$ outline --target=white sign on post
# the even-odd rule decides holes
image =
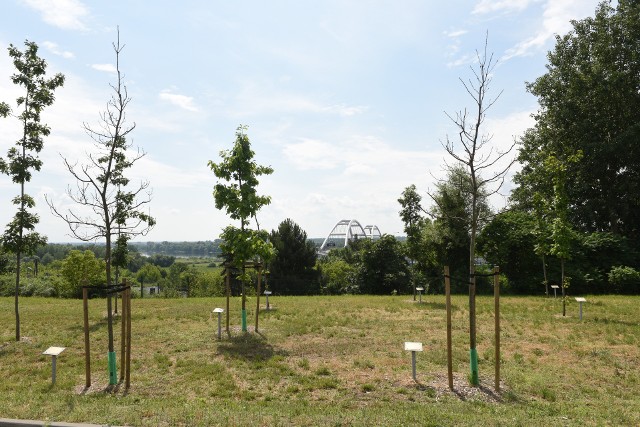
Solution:
[[[421,352],[423,351],[423,347],[422,343],[418,342],[405,342],[404,345],[404,350],[407,351],[411,351],[412,355],[412,374],[413,378],[417,383],[416,372],[416,352]]]
[[[46,355],[52,356],[52,385],[55,384],[56,380],[56,360],[57,356],[61,354],[66,348],[64,347],[50,347],[41,354]]]

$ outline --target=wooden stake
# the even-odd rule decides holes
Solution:
[[[500,312],[499,308],[500,288],[499,267],[495,265],[494,270],[494,289],[495,333],[495,388],[496,392],[500,392]]]
[[[126,313],[127,322],[126,335],[126,365],[125,386],[128,390],[130,386],[131,344],[131,291],[130,287],[125,290],[126,300]]]
[[[447,333],[447,357],[448,377],[448,381],[450,390],[454,390],[453,383],[453,374],[452,351],[452,332],[451,309],[451,292],[450,287],[449,266],[444,266],[445,286],[446,301]]]
[[[226,280],[225,278],[226,286],[226,331],[228,335],[230,332],[229,322],[230,302],[230,274],[231,274],[230,270],[231,266],[227,266],[226,269]]]
[[[258,268],[257,287],[257,299],[256,297],[257,302],[255,320],[255,332],[258,332],[259,315],[260,307],[260,303],[261,281],[261,270],[262,269]]]
[[[85,387],[88,388],[91,386],[90,354],[89,330],[88,311],[88,289],[83,287],[83,299],[84,321],[84,330],[85,352],[85,374],[86,378]]]
[[[120,366],[120,376],[119,381],[122,382],[124,378],[125,372],[125,362],[126,340],[126,317],[127,313],[123,302],[121,302],[121,351],[120,357],[121,361]],[[117,301],[118,292],[114,295],[116,296],[115,300]],[[124,301],[122,297],[120,298]],[[121,293],[124,294],[124,292]]]

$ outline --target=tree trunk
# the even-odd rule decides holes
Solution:
[[[476,347],[476,297],[475,256],[475,244],[478,220],[477,205],[477,193],[475,177],[473,170],[471,175],[473,187],[472,204],[472,218],[470,242],[469,287],[469,306],[470,328],[470,355],[471,385],[478,385],[479,381],[477,350]]]
[[[560,259],[561,263],[561,278],[562,298],[562,313],[563,317],[566,316],[566,299],[565,284],[564,263],[564,259],[562,258]]]
[[[542,258],[543,273],[545,288],[545,293],[548,298],[549,296],[549,288],[547,276],[546,263],[546,258],[544,254],[543,253]]]
[[[114,352],[113,324],[112,307],[112,298],[110,293],[108,291],[107,296],[107,308],[108,330],[108,352]],[[107,288],[111,283],[111,238],[110,231],[109,227],[106,231],[106,245],[105,252],[106,270],[106,274]],[[107,219],[108,222],[108,216]]]

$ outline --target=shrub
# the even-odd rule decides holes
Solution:
[[[608,274],[608,280],[614,292],[621,293],[627,293],[636,294],[640,292],[640,272],[639,272],[631,267],[623,266],[617,266],[612,268]]]

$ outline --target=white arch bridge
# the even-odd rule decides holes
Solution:
[[[363,238],[367,238],[375,240],[381,238],[381,233],[377,225],[366,225],[364,228],[357,220],[353,219],[349,220],[343,219],[336,224],[328,235],[324,240],[318,251],[318,255],[325,255],[332,249],[346,247],[349,241],[352,241]]]

